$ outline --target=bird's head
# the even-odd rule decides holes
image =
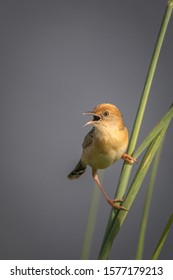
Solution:
[[[91,124],[96,127],[103,126],[117,126],[117,129],[123,129],[124,127],[124,125],[121,113],[120,111],[115,105],[107,103],[103,103],[98,105],[91,111],[89,111],[82,114],[87,115],[92,115],[93,117],[93,119],[86,123],[84,126]]]

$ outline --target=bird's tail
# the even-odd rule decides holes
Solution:
[[[74,169],[68,176],[69,179],[76,179],[84,173],[86,169],[87,165],[85,164],[80,160]]]

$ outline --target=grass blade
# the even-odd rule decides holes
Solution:
[[[147,227],[149,213],[154,186],[157,172],[160,156],[163,144],[163,139],[162,142],[157,152],[154,160],[152,169],[148,186],[147,190],[147,194],[145,200],[145,201],[142,218],[138,242],[136,257],[136,259],[142,259],[143,255],[144,246],[146,229]]]
[[[89,210],[87,223],[82,246],[81,255],[81,260],[87,260],[89,259],[92,243],[93,235],[96,222],[97,214],[99,205],[100,195],[100,191],[97,185],[95,183],[94,185],[93,192],[91,200],[91,204]],[[100,180],[102,180],[103,176],[103,172],[100,172]]]
[[[152,260],[154,260],[158,259],[159,256],[162,249],[167,236],[169,232],[171,226],[173,222],[173,214],[172,214],[169,219],[166,225],[159,241],[152,256]]]
[[[165,125],[167,123],[169,123],[173,116],[173,103],[170,108],[166,114],[165,114],[161,120],[152,130],[143,141],[136,151],[134,152],[133,156],[136,158],[138,158],[141,154],[148,146],[155,137],[162,129]]]

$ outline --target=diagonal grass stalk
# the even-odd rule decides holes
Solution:
[[[81,255],[81,260],[88,260],[89,258],[92,244],[92,240],[96,222],[98,208],[99,204],[100,196],[100,191],[97,185],[95,183],[94,186],[92,195],[91,204],[89,210],[87,222],[84,238],[82,246]],[[99,172],[100,181],[102,181],[103,176],[103,172]]]
[[[133,157],[138,158],[141,154],[148,146],[158,133],[159,133],[168,121],[169,123],[172,118],[173,114],[173,103],[170,108],[166,114],[165,114],[161,120],[151,131],[143,141],[134,153]]]
[[[163,140],[162,142],[155,157],[152,168],[150,178],[148,185],[147,192],[145,200],[143,212],[142,217],[140,230],[137,249],[136,255],[136,259],[142,259],[143,255],[145,238],[146,230],[148,221],[149,213],[152,197],[152,195],[154,187],[157,171],[161,153],[162,148],[163,144]]]
[[[149,95],[155,71],[163,42],[166,32],[167,28],[172,12],[173,1],[168,1],[167,7],[164,15],[160,29],[151,61],[147,75],[142,94],[135,120],[128,149],[128,154],[130,154],[131,155],[134,151],[137,141],[144,114]],[[117,197],[123,197],[124,194],[126,189],[127,183],[123,184],[123,181],[121,177],[121,181],[119,185],[116,193]],[[124,180],[128,181],[128,180],[130,173],[131,168],[128,168],[129,167],[127,164],[123,165],[127,168],[127,174],[124,174],[128,177]]]
[[[160,238],[160,239],[155,249],[151,259],[154,260],[158,259],[159,256],[165,242],[167,236],[169,232],[170,228],[173,223],[173,214],[172,214],[169,219]]]

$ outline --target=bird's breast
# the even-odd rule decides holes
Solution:
[[[123,154],[125,151],[127,147],[128,141],[128,133],[126,128],[122,131],[101,131],[103,132],[96,131],[96,133],[94,137],[93,138],[92,144],[88,146],[83,150],[83,154],[82,157],[85,163],[89,165],[93,168],[97,170],[98,169],[103,169],[111,165],[117,161]]]

